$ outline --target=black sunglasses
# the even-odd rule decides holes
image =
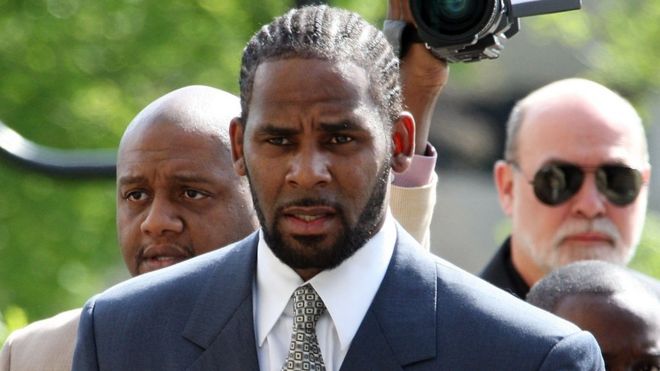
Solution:
[[[577,193],[581,187],[587,172],[594,172],[596,185],[599,192],[605,196],[610,203],[620,206],[624,206],[633,202],[639,194],[643,181],[640,171],[623,165],[611,164],[602,165],[596,168],[585,168],[569,163],[550,163],[539,169],[529,183],[533,185],[535,195],[542,202],[551,206],[555,206],[565,202]],[[509,161],[512,166],[522,172],[520,167],[517,163]]]

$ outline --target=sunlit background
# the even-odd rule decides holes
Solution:
[[[126,125],[145,104],[169,91],[190,84],[206,84],[237,93],[238,67],[243,45],[260,26],[295,5],[296,1],[274,0],[245,1],[225,0],[170,1],[138,0],[99,2],[76,0],[46,0],[36,1],[0,0],[0,120],[31,142],[58,149],[115,149]],[[498,207],[490,175],[491,164],[501,154],[504,122],[513,103],[531,90],[558,78],[581,76],[592,78],[616,89],[634,102],[646,120],[653,162],[657,168],[660,136],[660,21],[660,2],[642,1],[584,0],[582,11],[524,19],[521,32],[508,42],[500,60],[452,66],[450,81],[436,113],[430,139],[439,151],[438,170],[440,180],[432,233],[433,251],[475,273],[490,257],[506,233],[507,224]],[[89,296],[128,276],[119,255],[115,233],[114,179],[110,178],[60,177],[37,172],[0,157],[0,344],[11,329],[64,310],[81,306]],[[660,277],[660,217],[651,213],[634,267]],[[386,0],[336,0],[329,3],[354,10],[380,26],[385,12]],[[651,209],[660,211],[660,190],[655,179],[651,186]]]

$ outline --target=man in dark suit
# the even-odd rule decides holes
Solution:
[[[382,34],[355,14],[322,6],[293,10],[259,30],[244,50],[241,72],[241,117],[233,120],[230,129],[234,167],[239,174],[247,177],[261,227],[260,231],[233,245],[177,265],[127,281],[90,300],[83,309],[73,370],[117,369],[266,370],[360,370],[443,369],[598,370],[604,368],[593,336],[562,320],[518,300],[471,275],[427,253],[395,222],[387,208],[391,170],[402,172],[408,167],[414,150],[414,120],[402,109],[397,60]]]

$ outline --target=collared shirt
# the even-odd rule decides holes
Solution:
[[[339,370],[351,343],[382,281],[392,256],[397,235],[394,220],[388,209],[383,227],[362,247],[336,268],[321,272],[308,281],[317,292],[327,308],[316,325],[317,337],[327,371]],[[264,371],[280,371],[286,359],[293,329],[293,302],[291,297],[295,289],[305,284],[295,271],[280,261],[272,252],[263,238],[263,231],[260,232],[257,256],[257,270],[253,294],[255,331],[260,369]]]

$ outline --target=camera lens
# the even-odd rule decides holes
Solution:
[[[489,19],[489,15],[487,10],[492,10],[493,6],[493,0],[418,0],[415,5],[421,7],[419,14],[420,14],[424,23],[436,33],[448,36],[453,35],[459,35],[470,32],[480,32],[473,29]]]
[[[445,18],[452,19],[460,19],[464,17],[468,12],[470,8],[472,2],[469,0],[441,0],[436,2],[437,12],[441,13]]]

